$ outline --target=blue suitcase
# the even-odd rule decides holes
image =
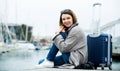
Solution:
[[[87,39],[88,51],[88,61],[93,62],[91,63],[95,63],[94,64],[95,69],[97,69],[97,67],[101,67],[102,70],[104,70],[104,67],[109,67],[110,70],[112,70],[112,36],[111,35],[102,33],[103,34],[98,35],[92,34],[87,35]]]

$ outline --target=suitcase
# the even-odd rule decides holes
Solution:
[[[112,36],[109,34],[107,34],[103,33],[98,35],[92,34],[87,35],[87,39],[88,51],[88,61],[93,63],[94,64],[94,68],[97,69],[97,67],[101,67],[102,70],[104,70],[104,67],[109,67],[110,70],[112,70]]]

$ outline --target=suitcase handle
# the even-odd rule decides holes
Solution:
[[[108,34],[108,59],[107,64],[110,65],[110,48],[111,40],[111,36],[112,35]]]

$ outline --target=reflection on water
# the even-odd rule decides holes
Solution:
[[[29,50],[17,50],[19,51],[14,51],[7,53],[3,53],[5,54],[0,55],[0,71],[18,71],[16,70],[20,71],[18,70],[28,69],[32,68],[34,65],[38,63],[39,59],[44,58],[45,54],[46,56],[47,50],[41,51],[37,51],[31,50],[27,51]]]
[[[42,50],[38,51],[32,50],[16,50],[18,51],[13,51],[6,53],[0,55],[0,71],[21,71],[27,69],[31,69],[32,68],[38,63],[39,59],[45,58],[46,54],[47,56],[48,50]],[[112,68],[115,69],[120,69],[119,67],[120,65],[120,60],[113,60],[113,63]]]

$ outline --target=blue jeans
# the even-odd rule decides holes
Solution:
[[[69,52],[67,53],[61,53],[61,55],[57,56],[56,56],[59,50],[54,43],[53,44],[47,56],[47,58],[49,61],[53,61],[55,66],[59,66],[65,64],[69,64],[69,59],[70,53]],[[66,38],[66,33],[64,32],[59,33],[61,34],[64,39]],[[40,65],[44,60],[45,59],[41,60],[39,62]]]

